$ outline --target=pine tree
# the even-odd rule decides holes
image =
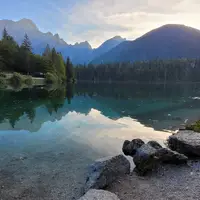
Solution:
[[[8,34],[6,29],[4,29],[3,34],[3,38],[0,42],[0,49],[1,65],[4,63],[4,70],[11,71],[9,70],[13,70],[16,60],[16,55],[18,51],[18,45],[13,38],[13,37]]]
[[[67,58],[66,67],[66,72],[67,80],[68,82],[72,82],[74,78],[74,73],[73,66],[71,62],[69,57]]]
[[[56,73],[59,78],[63,81],[66,80],[66,76],[65,75],[66,73],[65,70],[66,72],[65,65],[64,61],[61,55],[59,54],[57,54],[55,64]]]
[[[30,54],[32,54],[32,49],[31,42],[27,34],[25,34],[23,42],[21,46],[22,54],[24,54],[24,58],[25,64],[24,68],[28,75],[29,75],[31,71],[30,66]]]
[[[31,53],[32,51],[31,41],[30,40],[27,34],[25,34],[24,39],[22,44],[22,48],[23,48],[27,51]]]
[[[52,63],[55,64],[57,56],[57,53],[54,47],[52,50]]]
[[[6,28],[4,27],[3,33],[2,36],[3,39],[7,39],[8,37],[8,33]]]
[[[48,43],[43,53],[43,56],[48,57],[50,57],[51,53],[51,50],[49,45]]]

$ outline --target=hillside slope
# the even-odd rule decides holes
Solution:
[[[161,27],[149,32],[141,37],[133,41],[127,41],[123,42],[108,52],[100,56],[91,62],[95,64],[102,63],[132,61],[139,61],[157,59],[166,59],[183,58],[181,57],[188,58],[193,58],[200,57],[200,31],[196,29],[182,25],[174,25],[170,24]]]
[[[4,28],[6,28],[9,34],[14,37],[14,39],[19,43],[17,44],[21,44],[24,38],[25,33],[27,33],[32,43],[32,45],[34,53],[42,54],[47,44],[51,47],[55,47],[57,51],[61,52],[65,59],[68,55],[69,56],[74,64],[82,64],[86,63],[86,64],[100,55],[105,53],[113,48],[123,41],[125,40],[119,36],[114,37],[109,40],[104,42],[100,47],[96,49],[92,49],[91,45],[86,41],[80,43],[76,43],[73,45],[68,44],[57,34],[54,35],[50,32],[45,33],[41,32],[34,22],[29,19],[22,19],[18,21],[6,20],[0,20],[0,32],[2,32]]]

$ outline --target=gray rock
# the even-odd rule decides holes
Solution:
[[[168,141],[168,145],[171,150],[176,151],[180,153],[184,154],[188,156],[200,156],[200,133],[199,133],[192,131],[186,130],[182,130],[175,134],[169,137]]]
[[[131,141],[126,140],[123,145],[122,150],[125,155],[130,156],[134,156],[136,152],[136,150],[142,146],[144,144],[146,144],[140,139],[135,139]]]
[[[146,144],[148,144],[154,148],[157,149],[162,149],[162,147],[158,142],[154,141],[150,141]]]
[[[156,151],[155,156],[157,159],[158,160],[162,162],[162,163],[173,164],[183,164],[187,163],[188,158],[184,155],[179,153],[166,148],[161,148]]]
[[[85,186],[85,192],[86,192],[90,189],[103,189],[113,182],[114,181],[120,176],[130,173],[130,163],[123,155],[119,155],[114,157],[109,157],[98,160],[92,165],[89,167],[89,171],[87,180]]]
[[[136,166],[135,168],[136,172],[140,175],[145,175],[146,173],[154,168],[156,164],[156,157],[154,156],[157,150],[150,145],[149,144],[145,144],[141,146],[141,147],[137,149],[136,153],[133,158],[133,160]]]
[[[114,194],[110,192],[103,190],[98,190],[92,189],[88,191],[84,196],[79,199],[80,200],[119,200],[119,198]]]

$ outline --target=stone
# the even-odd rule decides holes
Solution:
[[[163,163],[170,164],[183,164],[187,163],[188,157],[187,157],[184,155],[179,153],[166,148],[161,148],[156,151],[155,156],[157,159],[158,160]]]
[[[180,130],[175,134],[169,137],[168,140],[168,146],[171,150],[176,151],[180,153],[184,154],[188,156],[200,156],[200,133],[188,130]]]
[[[135,170],[139,175],[145,175],[148,171],[152,170],[155,166],[157,161],[155,156],[154,156],[157,150],[150,145],[149,144],[145,144],[138,148],[136,152],[136,153],[133,158],[133,160],[135,164],[136,165]]]
[[[134,156],[136,152],[136,150],[142,146],[144,144],[146,144],[140,139],[135,139],[131,141],[126,140],[123,145],[122,149],[123,153],[127,156]]]
[[[158,142],[154,141],[149,141],[147,144],[151,146],[156,149],[162,149],[162,147]]]
[[[110,192],[104,190],[100,190],[92,189],[88,191],[84,196],[79,199],[80,200],[119,200],[119,198],[114,194]]]
[[[104,158],[96,161],[96,162],[89,167],[88,175],[87,178],[85,186],[85,192],[86,192],[90,189],[104,189],[119,177],[130,173],[130,163],[125,156],[121,155],[119,155],[117,156]]]

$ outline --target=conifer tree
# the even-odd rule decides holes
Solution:
[[[31,53],[32,51],[31,41],[30,40],[27,34],[25,34],[24,39],[22,45],[23,48],[27,51]]]
[[[3,33],[2,36],[3,39],[7,39],[8,37],[8,33],[6,28],[4,27]]]
[[[55,64],[57,56],[57,53],[54,47],[52,50],[52,63]]]
[[[69,57],[68,56],[66,63],[66,71],[67,81],[69,82],[73,81],[74,77],[74,73],[73,66],[71,62]]]
[[[49,45],[48,43],[43,53],[43,56],[46,57],[50,57],[51,53],[51,50]]]
[[[22,51],[24,55],[25,65],[24,67],[26,72],[27,72],[28,76],[29,75],[31,70],[30,69],[30,54],[32,53],[32,49],[31,42],[27,34],[25,34],[23,42],[21,46]]]

